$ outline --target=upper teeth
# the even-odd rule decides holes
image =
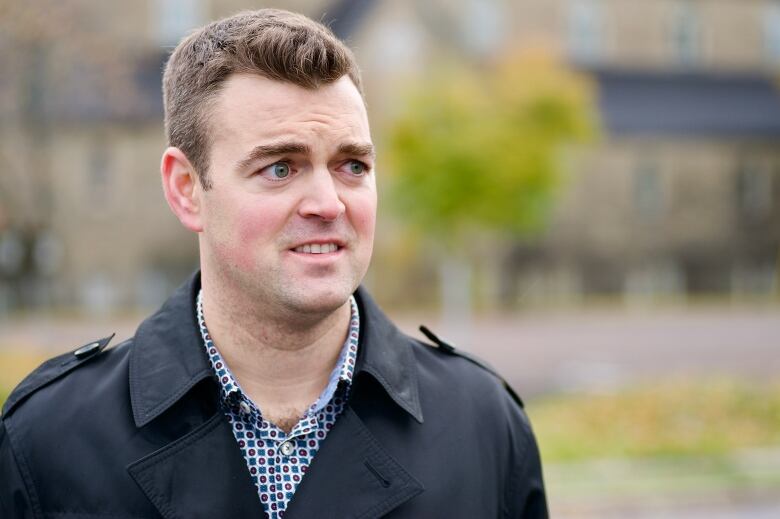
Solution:
[[[335,252],[339,247],[334,243],[327,243],[325,244],[307,244],[294,248],[295,252],[309,253],[318,254],[324,253]]]

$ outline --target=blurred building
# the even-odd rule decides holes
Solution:
[[[286,1],[273,3],[325,20],[355,49],[365,77],[369,108],[376,130],[394,113],[404,81],[425,76],[426,69],[444,54],[479,61],[512,48],[543,47],[562,55],[570,65],[590,75],[598,86],[598,104],[605,135],[598,144],[570,155],[567,180],[549,230],[538,240],[517,245],[503,266],[502,295],[509,302],[610,294],[637,298],[689,294],[776,294],[780,237],[780,55],[780,0],[471,0],[418,2],[411,0]],[[0,63],[5,69],[0,85],[0,308],[78,303],[97,313],[117,307],[155,304],[197,264],[196,238],[183,230],[167,208],[159,186],[158,165],[164,143],[159,71],[173,44],[193,26],[256,4],[237,0],[151,0],[129,4],[36,0],[10,10],[18,19],[5,17],[0,35]]]
[[[444,2],[378,2],[373,16],[355,33],[355,47],[382,97],[391,97],[407,78],[425,73],[421,69],[443,53],[454,53],[477,62],[512,48],[545,48],[563,57],[571,66],[590,76],[597,87],[598,109],[604,134],[599,143],[569,154],[566,182],[549,230],[541,238],[517,245],[504,265],[495,291],[508,303],[576,299],[580,296],[617,295],[632,301],[693,295],[777,296],[780,265],[780,31],[780,2],[776,0],[537,0],[506,2],[500,0]]]
[[[158,305],[197,265],[197,238],[183,229],[166,205],[160,185],[159,160],[165,145],[161,91],[161,71],[168,54],[186,32],[209,21],[249,7],[247,2],[196,0],[154,0],[126,3],[97,3],[87,0],[35,0],[24,3],[0,0],[0,65],[5,70],[0,80],[0,301],[0,312],[16,308],[62,306],[100,314],[127,307]],[[283,4],[316,16],[321,3],[289,0]]]
[[[633,300],[679,295],[729,294],[749,297],[777,294],[780,265],[780,145],[780,2],[760,0],[663,1],[645,2],[576,0],[545,3],[550,13],[547,29],[556,35],[570,62],[592,75],[598,87],[598,101],[605,137],[600,144],[580,155],[572,168],[569,186],[549,234],[535,255],[519,248],[514,266],[523,277],[528,297],[550,293],[623,294]]]

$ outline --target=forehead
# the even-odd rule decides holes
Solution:
[[[344,138],[370,140],[367,116],[363,100],[353,82],[346,75],[335,82],[313,89],[307,89],[291,83],[273,80],[254,74],[233,74],[225,83],[214,103],[211,112],[212,143],[223,141],[242,142],[291,137]]]

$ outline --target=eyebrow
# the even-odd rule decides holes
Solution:
[[[236,164],[236,169],[239,171],[246,169],[256,162],[272,157],[289,154],[308,154],[311,150],[307,145],[296,142],[281,142],[264,145],[259,145],[252,149],[250,153]],[[338,153],[342,155],[350,155],[354,156],[375,158],[375,149],[372,143],[344,143],[338,146]]]
[[[339,154],[346,155],[363,156],[375,158],[375,147],[370,143],[347,143],[339,146],[338,150]]]
[[[293,142],[282,142],[278,143],[265,145],[258,145],[243,159],[238,162],[236,167],[239,171],[249,167],[254,163],[270,157],[288,154],[309,154],[310,148],[304,144]]]

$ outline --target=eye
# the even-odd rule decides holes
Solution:
[[[260,171],[260,175],[270,180],[275,181],[283,180],[289,177],[291,173],[290,163],[282,162],[277,162],[264,168]]]
[[[346,163],[346,170],[351,174],[355,176],[361,176],[367,173],[369,168],[366,164],[360,161],[356,160],[351,160]]]

